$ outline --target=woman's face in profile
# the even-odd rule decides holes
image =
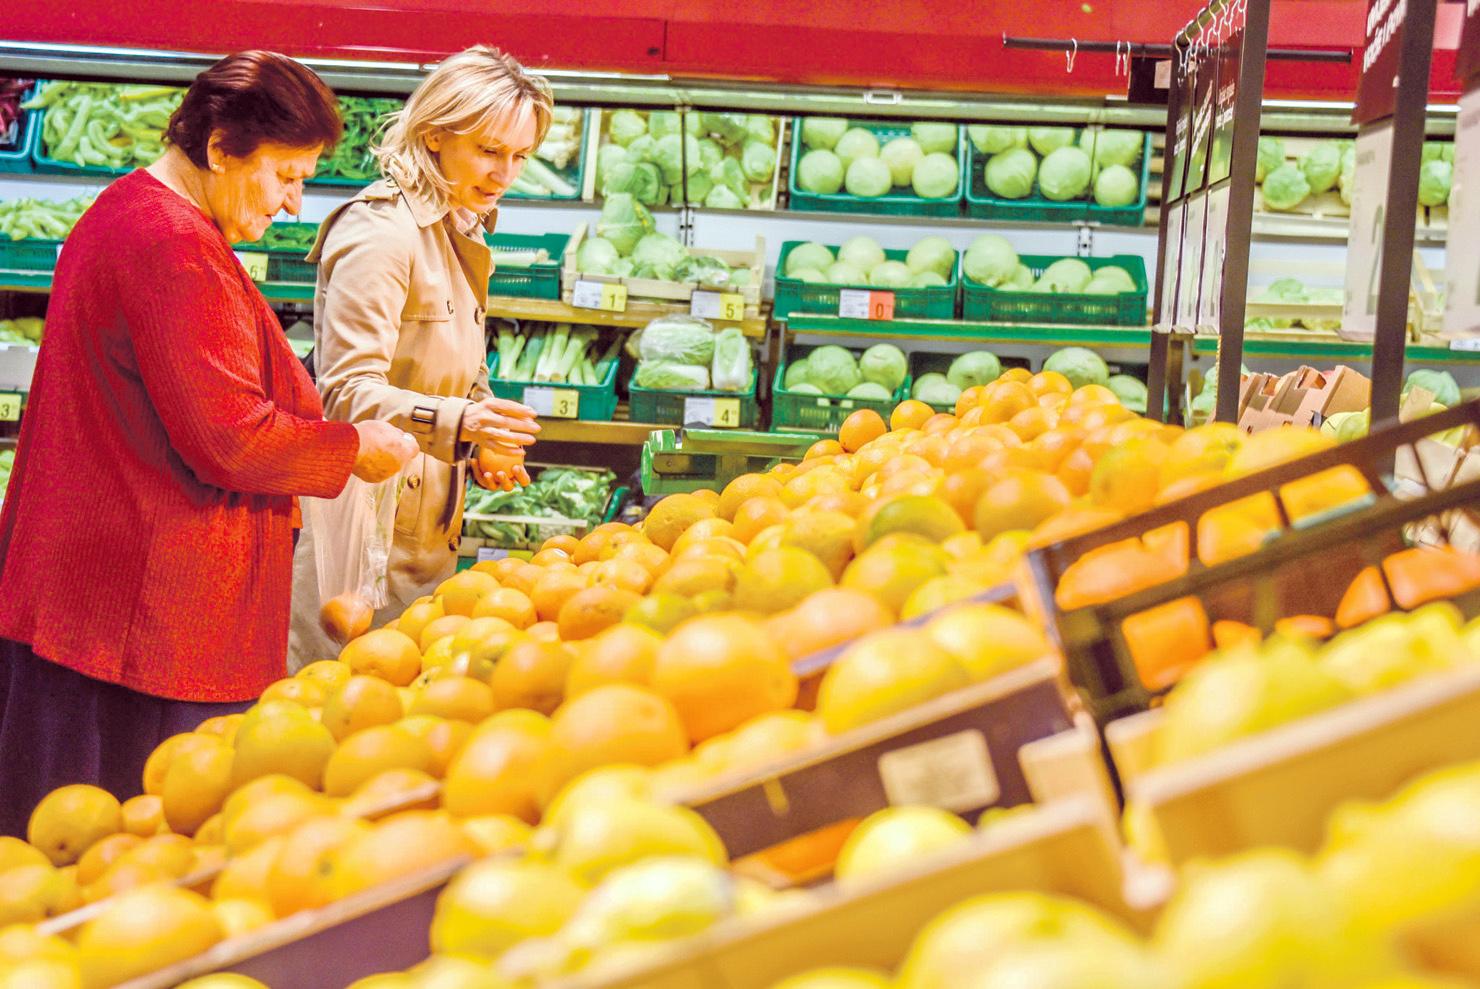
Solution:
[[[211,217],[230,242],[237,243],[253,242],[263,235],[275,215],[284,210],[295,215],[301,210],[303,181],[315,171],[322,148],[296,148],[274,143],[262,143],[253,153],[241,158],[212,151],[212,169],[208,174],[206,198]]]
[[[534,150],[536,122],[534,113],[526,106],[515,112],[501,115],[480,131],[461,133],[438,129],[428,133],[425,139],[428,147],[437,156],[442,172],[452,186],[449,198],[453,205],[481,215],[494,208],[503,194],[520,174],[528,157]]]

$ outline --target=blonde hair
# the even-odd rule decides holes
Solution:
[[[424,138],[434,128],[464,134],[480,132],[501,118],[533,113],[536,126],[534,148],[541,144],[552,120],[553,99],[548,80],[525,69],[517,60],[495,48],[478,45],[446,59],[417,87],[401,110],[389,116],[380,142],[372,148],[382,173],[403,187],[445,203],[452,189]]]

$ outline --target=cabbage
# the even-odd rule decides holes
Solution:
[[[1067,347],[1059,350],[1049,356],[1043,364],[1043,371],[1054,371],[1064,375],[1077,388],[1090,384],[1106,385],[1109,379],[1109,372],[1105,361],[1096,352],[1080,347]]]
[[[1427,163],[1431,161],[1438,161],[1445,160],[1445,143],[1441,142],[1431,142],[1425,141],[1422,147],[1421,156],[1421,163]]]
[[[647,134],[647,123],[637,111],[629,109],[618,109],[611,114],[608,126],[608,133],[611,140],[620,146],[630,145],[634,140]]]
[[[849,390],[846,397],[865,400],[884,402],[890,401],[893,397],[892,391],[872,382],[864,381]]]
[[[1418,203],[1423,206],[1432,207],[1443,205],[1448,201],[1451,187],[1452,173],[1452,164],[1441,159],[1436,159],[1422,164],[1420,169],[1418,191]]]
[[[1341,169],[1342,152],[1340,147],[1336,142],[1327,140],[1316,143],[1300,158],[1299,165],[1305,176],[1311,194],[1321,194],[1336,185]]]
[[[729,327],[716,334],[711,369],[711,383],[716,390],[739,391],[747,389],[751,383],[752,369],[750,347],[741,330],[735,327]]]
[[[1417,369],[1408,375],[1402,390],[1404,399],[1413,387],[1420,387],[1430,392],[1433,396],[1433,401],[1448,407],[1459,404],[1461,400],[1461,393],[1457,382],[1449,372],[1431,369]]]
[[[655,162],[661,170],[665,182],[671,185],[681,182],[685,175],[697,172],[703,163],[698,140],[691,135],[672,133],[658,138],[655,147]]]
[[[726,185],[715,185],[704,198],[703,205],[708,208],[717,209],[745,209],[745,202]]]
[[[793,247],[788,254],[784,268],[785,275],[790,276],[799,269],[806,268],[824,270],[836,260],[831,250],[825,246],[815,242],[804,242]]]
[[[1135,172],[1123,165],[1112,164],[1103,167],[1094,184],[1094,199],[1098,205],[1106,207],[1118,207],[1132,205],[1139,197],[1139,179]]]
[[[1268,137],[1262,136],[1258,139],[1255,183],[1262,183],[1268,175],[1285,163],[1285,152],[1283,141],[1277,137]]]
[[[609,241],[601,237],[592,237],[583,241],[578,249],[576,261],[578,271],[582,273],[614,274],[616,265],[620,258],[617,248]]]
[[[1044,158],[1039,167],[1038,176],[1039,189],[1045,198],[1054,201],[1065,201],[1081,197],[1090,186],[1091,163],[1088,155],[1078,147],[1064,146],[1053,151]]]
[[[789,390],[793,389],[797,385],[807,382],[810,369],[807,358],[801,358],[788,364],[783,377],[783,388]]]
[[[1087,263],[1078,258],[1059,259],[1047,267],[1038,281],[1047,291],[1063,293],[1081,293],[1092,279],[1093,273]]]
[[[776,144],[775,118],[761,114],[748,114],[746,118],[746,128],[749,139],[766,143],[774,148]]]
[[[743,142],[748,136],[747,115],[739,113],[721,112],[703,112],[698,114],[701,133],[713,135],[727,146]]]
[[[1117,165],[1130,167],[1140,159],[1144,143],[1142,132],[1126,130],[1085,130],[1080,135],[1079,146],[1093,157],[1094,162],[1101,166]]]
[[[852,161],[847,167],[844,188],[851,195],[863,198],[874,198],[888,194],[892,187],[892,177],[888,166],[881,159],[873,157],[861,157]]]
[[[880,158],[889,168],[893,186],[909,186],[916,167],[925,155],[919,143],[910,137],[899,137],[887,142],[880,151]]]
[[[678,200],[686,189],[688,203],[702,203],[705,198],[714,187],[714,183],[706,170],[701,170],[686,179],[685,189],[675,188],[674,199]]]
[[[1368,431],[1370,411],[1365,410],[1333,413],[1322,422],[1320,429],[1321,433],[1334,437],[1340,442],[1345,442],[1365,436]]]
[[[1013,148],[990,157],[984,168],[984,180],[989,192],[998,197],[1008,199],[1022,199],[1031,195],[1038,169],[1038,161],[1032,152],[1022,148]]]
[[[1106,294],[1133,291],[1137,288],[1133,277],[1123,268],[1117,265],[1107,265],[1094,270],[1090,283],[1101,282],[1108,286]]]
[[[725,186],[742,205],[749,199],[749,183],[738,160],[726,156],[709,170],[709,176],[716,186]]]
[[[1131,375],[1118,374],[1109,377],[1106,384],[1125,408],[1138,414],[1144,415],[1147,409],[1148,391],[1146,384]]]
[[[1002,370],[1000,362],[996,355],[986,351],[975,351],[959,355],[952,362],[946,374],[947,381],[959,389],[964,390],[969,387],[985,385],[1000,377]]]
[[[648,118],[648,134],[656,140],[665,136],[679,134],[682,129],[678,113],[674,111],[650,111]]]
[[[885,343],[874,345],[865,350],[859,361],[859,370],[865,383],[873,383],[885,389],[891,394],[902,385],[907,375],[907,360],[903,352],[896,346]]]
[[[954,154],[958,147],[959,129],[957,124],[925,121],[916,121],[911,126],[911,134],[924,153],[945,152]]]
[[[716,258],[704,255],[691,255],[678,262],[673,269],[673,280],[686,283],[694,283],[713,288],[725,288],[734,287],[730,268],[722,261]]]
[[[751,272],[749,268],[737,267],[730,270],[730,286],[737,288],[745,287],[751,283]]]
[[[853,355],[843,347],[832,345],[825,345],[817,348],[808,355],[808,381],[820,389],[823,394],[834,396],[843,396],[862,381],[858,364]]]
[[[635,266],[645,266],[655,273],[653,276],[662,280],[673,280],[677,266],[688,257],[688,251],[680,242],[660,232],[654,232],[642,237],[631,253],[631,258]]]
[[[608,171],[598,173],[602,176],[602,195],[607,198],[617,193],[630,193],[643,205],[657,204],[663,188],[662,175],[657,166],[647,162],[636,162],[625,160],[612,166]]]
[[[679,363],[665,360],[645,361],[638,364],[633,382],[643,388],[671,391],[701,391],[710,388],[709,367]]]
[[[839,261],[848,262],[866,273],[886,260],[885,252],[875,239],[866,235],[855,235],[843,243],[838,250],[837,257]]]
[[[914,273],[933,272],[948,280],[955,266],[956,253],[949,241],[940,236],[927,236],[916,243],[908,252],[905,262]]]
[[[843,187],[844,170],[841,160],[831,150],[810,150],[799,160],[797,168],[797,186],[804,191],[815,194],[835,194]]]
[[[845,169],[855,160],[863,158],[877,158],[880,150],[876,135],[870,130],[860,127],[851,127],[838,141],[834,150],[842,162]]]
[[[1303,302],[1307,300],[1307,293],[1304,285],[1299,279],[1292,277],[1285,277],[1270,283],[1261,295],[1261,301],[1276,301]]]
[[[849,128],[848,121],[841,118],[815,117],[803,118],[801,133],[803,144],[809,148],[832,151]]]
[[[922,198],[933,199],[942,199],[955,195],[959,188],[959,169],[957,159],[952,155],[939,152],[932,152],[924,157],[915,168],[911,184],[916,194]]]
[[[1013,270],[1007,281],[998,287],[1023,291],[1031,289],[1035,282],[1035,278],[1030,268],[1025,264],[1019,262]]]
[[[724,157],[724,150],[718,142],[709,138],[703,138],[698,141],[701,171],[708,171]]]
[[[939,287],[949,285],[948,280],[935,271],[923,271],[912,274],[910,282],[911,287]]]
[[[1267,174],[1261,186],[1261,198],[1266,209],[1277,211],[1286,211],[1294,209],[1302,203],[1310,193],[1310,186],[1303,170],[1297,164],[1286,162]]]
[[[596,228],[596,235],[610,241],[622,255],[630,254],[640,239],[655,229],[654,223],[646,208],[629,193],[616,193],[606,197]]]
[[[968,125],[967,133],[978,153],[990,156],[1014,148],[1027,148],[1027,130],[1023,127],[1012,127],[992,125]]]
[[[909,268],[904,262],[889,260],[873,267],[869,273],[869,281],[871,285],[886,288],[896,288],[907,287],[911,285],[913,274]]]
[[[808,382],[802,382],[791,388],[789,390],[796,394],[819,395],[824,394],[818,387]],[[817,403],[820,405],[826,404],[824,403]]]
[[[921,375],[913,384],[911,397],[933,406],[954,406],[960,395],[962,389],[951,383],[943,374],[932,372]]]
[[[776,165],[776,153],[774,148],[768,144],[756,141],[749,141],[744,145],[741,162],[743,172],[750,181],[758,183],[770,181],[773,176]]]
[[[1028,132],[1028,143],[1041,156],[1046,157],[1056,150],[1073,144],[1076,135],[1072,128],[1064,127],[1029,127]]]
[[[828,267],[824,273],[825,280],[829,283],[839,285],[868,285],[868,280],[865,271],[856,265],[844,260],[839,260]]]
[[[642,362],[666,362],[675,364],[708,366],[713,360],[715,335],[711,325],[705,320],[686,315],[672,315],[651,320],[641,331],[638,340],[638,356]]]
[[[603,145],[598,149],[597,164],[597,170],[598,182],[601,182],[613,167],[626,161],[628,157],[628,150],[622,145],[613,143]]]
[[[1006,239],[996,234],[984,234],[977,237],[969,246],[962,259],[963,270],[968,278],[990,287],[999,287],[1013,276],[1019,264],[1017,253]]]

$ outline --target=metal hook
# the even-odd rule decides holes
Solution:
[[[1114,66],[1114,73],[1117,77],[1123,74],[1122,69],[1122,49],[1123,41],[1117,40],[1116,44]]]
[[[1077,38],[1071,38],[1072,49],[1066,52],[1066,74],[1071,74],[1073,69],[1078,47]]]

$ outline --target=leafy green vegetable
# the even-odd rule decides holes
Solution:
[[[957,194],[959,190],[959,169],[957,160],[954,155],[938,152],[933,152],[928,154],[916,165],[912,179],[912,186],[916,194],[922,198],[935,199],[946,198]]]
[[[1452,176],[1452,165],[1441,158],[1422,163],[1420,170],[1418,193],[1418,203],[1423,206],[1433,207],[1446,204],[1450,195]]]
[[[1435,402],[1448,407],[1460,404],[1461,394],[1458,384],[1452,375],[1447,371],[1419,368],[1410,373],[1404,383],[1402,394],[1405,399],[1413,387],[1420,387],[1430,392]]]
[[[880,159],[888,166],[893,185],[906,186],[910,184],[916,167],[925,156],[925,152],[918,141],[911,137],[898,137],[887,142],[880,150]]]
[[[551,467],[538,472],[530,485],[507,492],[486,490],[470,481],[467,488],[464,515],[497,515],[513,517],[545,517],[571,519],[587,523],[586,529],[602,520],[616,477],[610,470]],[[579,534],[584,530],[557,523],[544,524],[466,519],[463,532],[470,537],[487,539],[504,548],[532,548],[556,534]]]
[[[913,273],[904,262],[887,260],[875,266],[869,273],[869,284],[887,288],[898,288],[911,286]]]
[[[610,241],[622,255],[629,255],[643,237],[655,230],[655,225],[647,209],[629,193],[617,193],[606,197],[596,228],[597,235]]]
[[[984,178],[988,190],[995,196],[1007,199],[1023,199],[1031,195],[1038,170],[1038,161],[1032,152],[1024,148],[1011,148],[990,158],[985,165]]]
[[[803,144],[809,148],[823,150],[833,150],[848,129],[848,121],[841,118],[815,117],[807,117],[803,119],[801,132]]]
[[[1139,177],[1129,168],[1120,164],[1111,164],[1103,167],[1094,183],[1094,200],[1099,206],[1112,207],[1126,206],[1136,202],[1139,196]]]
[[[892,188],[893,180],[889,167],[882,159],[874,157],[858,157],[847,166],[844,185],[845,190],[851,195],[863,198],[874,198],[888,194]]]
[[[851,127],[839,140],[834,150],[846,169],[857,159],[866,158],[878,158],[880,149],[878,139],[872,131],[861,127]]]
[[[810,268],[824,270],[834,262],[835,258],[830,248],[815,242],[806,242],[793,247],[788,254],[785,267],[785,274],[789,276],[801,268]]]
[[[1262,183],[1268,175],[1285,163],[1285,149],[1282,141],[1279,137],[1267,136],[1262,136],[1258,139],[1255,183]]]
[[[946,374],[947,380],[957,388],[963,390],[969,387],[984,385],[996,380],[1001,374],[1001,364],[996,355],[986,351],[974,351],[957,356],[952,362]]]
[[[1304,172],[1297,164],[1286,162],[1267,174],[1261,186],[1261,199],[1267,209],[1277,211],[1287,211],[1295,209],[1310,195],[1311,188]]]
[[[984,234],[977,237],[968,247],[962,260],[963,271],[972,280],[991,287],[999,287],[1013,277],[1019,265],[1018,255],[1006,239],[997,234]]]
[[[979,154],[994,155],[1015,147],[1027,148],[1027,128],[990,125],[968,125],[967,130],[968,136]]]
[[[930,405],[939,407],[946,406],[954,406],[961,393],[962,389],[949,381],[945,375],[937,372],[922,374],[913,384],[911,397]]]
[[[751,347],[741,331],[735,327],[728,327],[716,334],[710,375],[713,388],[730,391],[743,391],[749,387],[752,375]]]
[[[859,370],[864,382],[877,384],[891,394],[901,386],[908,372],[907,360],[903,352],[896,346],[884,343],[871,346],[864,352],[859,360]]]
[[[1089,384],[1107,385],[1109,377],[1108,367],[1102,357],[1093,351],[1080,347],[1067,347],[1054,352],[1044,361],[1043,370],[1057,372],[1066,376],[1076,388]]]
[[[840,158],[831,150],[816,149],[807,151],[798,162],[797,171],[797,186],[805,192],[825,195],[836,194],[842,187],[844,176],[844,169]]]
[[[823,345],[812,351],[808,357],[808,381],[818,387],[824,395],[843,396],[862,380],[857,360],[847,349],[834,345]]]
[[[1072,145],[1075,139],[1075,132],[1072,128],[1064,127],[1029,127],[1028,132],[1028,143],[1040,156],[1047,157],[1058,149]]]
[[[1068,201],[1084,195],[1090,184],[1091,164],[1089,157],[1082,149],[1074,146],[1062,146],[1047,154],[1039,166],[1038,175],[1039,188],[1044,197],[1053,201]]]
[[[663,316],[648,323],[638,336],[638,355],[643,362],[668,362],[687,365],[709,366],[713,358],[715,334],[711,325],[705,320],[685,315]]]
[[[1147,408],[1148,390],[1146,384],[1133,376],[1123,374],[1111,375],[1106,384],[1124,407],[1133,412],[1144,415]]]
[[[1322,141],[1313,145],[1299,160],[1300,167],[1305,176],[1311,194],[1321,194],[1336,185],[1341,170],[1342,152],[1340,146],[1333,141]]]
[[[701,391],[710,388],[710,372],[707,366],[683,364],[666,360],[644,361],[637,365],[634,381],[639,387],[667,391]]]

